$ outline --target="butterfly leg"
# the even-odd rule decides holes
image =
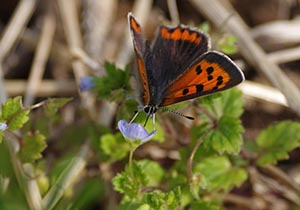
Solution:
[[[131,124],[135,119],[140,112],[139,110],[137,111],[136,111],[135,115],[133,117],[130,121],[129,124]]]
[[[155,129],[155,113],[153,114],[152,123],[152,124]]]

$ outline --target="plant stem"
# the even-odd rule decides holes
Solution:
[[[187,175],[189,180],[191,181],[193,177],[192,167],[193,165],[193,160],[196,153],[199,147],[202,143],[204,139],[208,134],[211,130],[212,127],[209,127],[197,142],[193,149],[191,154],[187,162]]]
[[[130,171],[132,178],[134,177],[133,168],[133,162],[132,164],[133,157],[133,153],[135,150],[136,149],[132,148],[129,153],[129,165]]]
[[[27,168],[26,173],[24,170],[22,162],[17,158],[17,154],[19,151],[19,146],[20,148],[19,142],[15,139],[16,135],[13,135],[12,132],[5,132],[4,141],[8,149],[8,151],[10,155],[10,159],[13,166],[14,172],[21,189],[23,191],[27,201],[30,210],[41,210],[42,208],[42,200],[40,192],[37,183],[35,179],[27,178],[29,177],[25,173],[29,174],[33,176],[33,170],[30,164],[28,164],[26,168]]]

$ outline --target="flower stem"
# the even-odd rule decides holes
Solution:
[[[210,127],[210,129],[209,127],[197,142],[193,149],[191,154],[187,162],[187,175],[189,180],[191,181],[193,177],[192,167],[193,165],[193,160],[196,153],[199,147],[202,143],[204,139],[208,134],[211,130],[212,127]]]
[[[132,178],[134,177],[133,168],[133,162],[132,164],[133,160],[133,153],[135,150],[133,147],[130,151],[129,156],[129,165],[130,171]]]

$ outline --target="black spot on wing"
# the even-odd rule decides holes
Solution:
[[[186,88],[184,90],[183,88],[182,94],[184,95],[188,94],[189,90],[190,89]]]
[[[198,84],[197,86],[196,84],[196,92],[198,93],[203,91],[204,87],[202,84]]]
[[[201,65],[198,65],[196,68],[196,74],[198,75],[202,73]]]

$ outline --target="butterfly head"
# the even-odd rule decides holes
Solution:
[[[143,111],[148,115],[146,116],[151,116],[157,112],[158,108],[159,107],[151,105],[148,105],[144,106]]]

